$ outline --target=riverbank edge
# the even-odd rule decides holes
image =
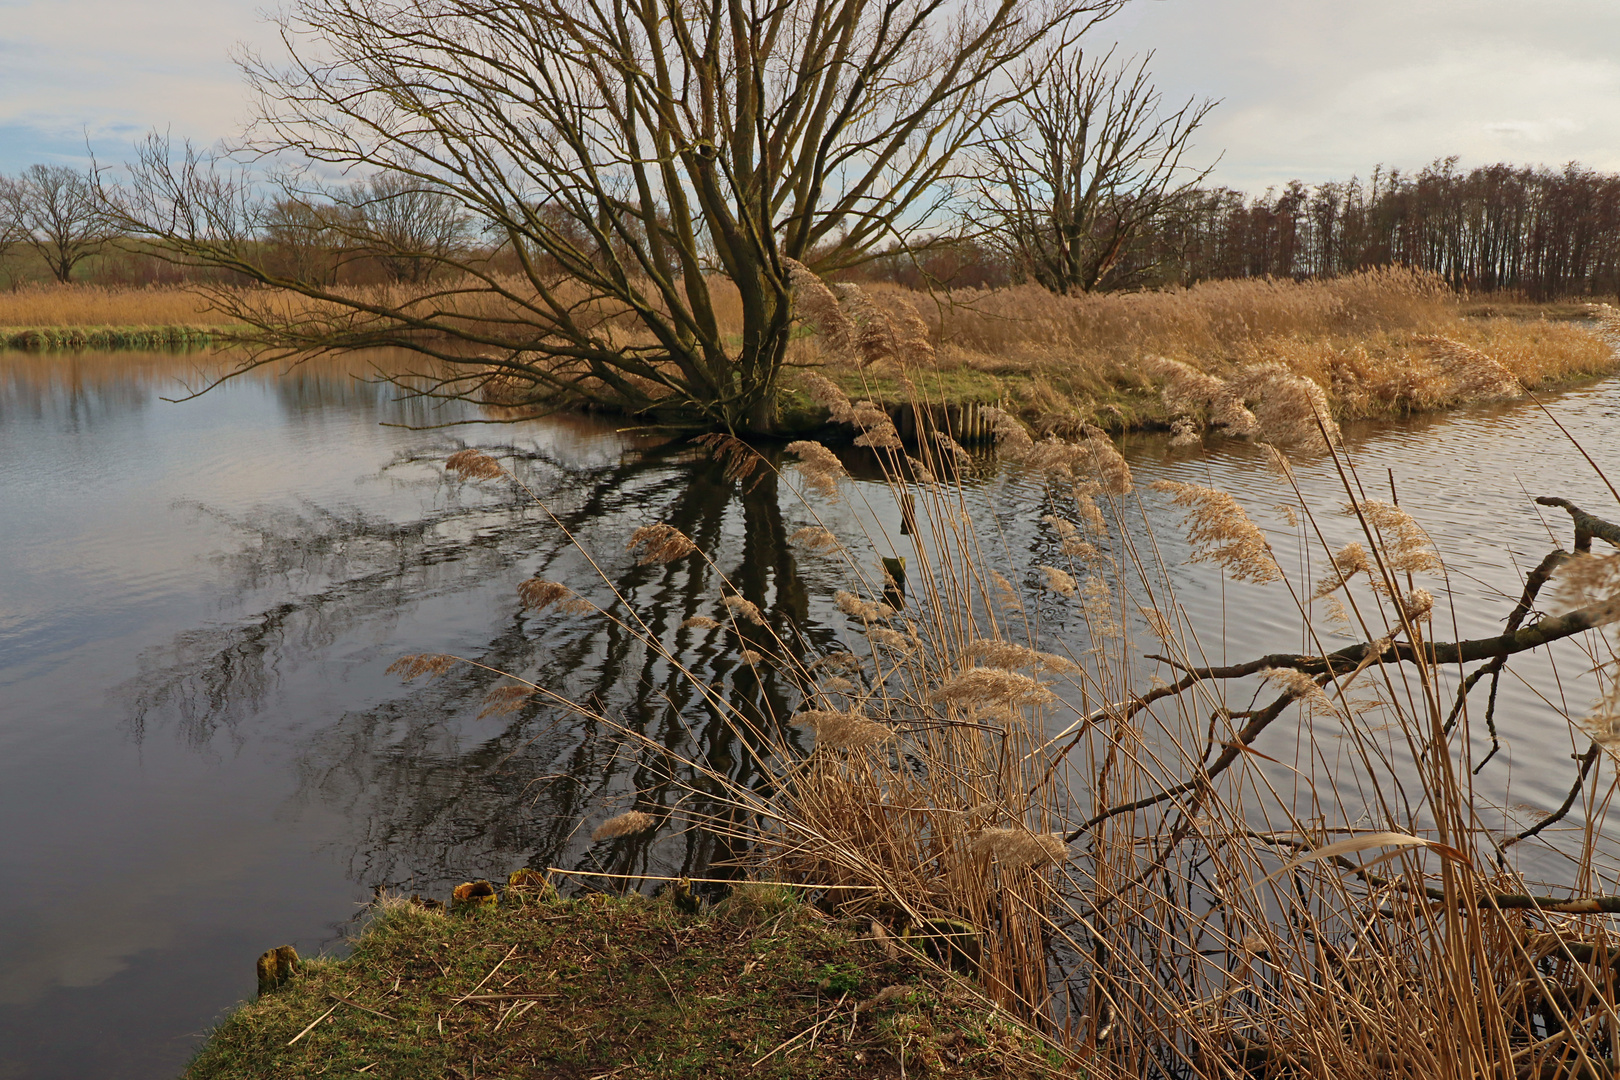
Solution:
[[[978,407],[994,406],[1020,418],[1039,436],[1051,435],[1072,438],[1091,426],[1115,436],[1138,432],[1169,431],[1172,417],[1163,400],[1162,385],[1149,377],[1122,369],[1116,380],[1087,379],[1084,386],[1064,385],[1062,380],[1040,375],[995,376],[974,372],[950,372],[937,379],[919,377],[911,389],[903,378],[867,375],[859,371],[834,368],[820,371],[853,399],[869,399],[887,411],[903,437],[910,440],[920,426],[947,431],[967,446],[990,439],[987,422],[975,415]],[[828,427],[830,414],[790,379],[778,398],[781,434],[786,437],[820,432]],[[1349,408],[1325,386],[1336,422],[1391,421],[1441,413],[1508,398],[1461,398],[1430,407]],[[1529,385],[1525,398],[1570,390],[1620,373],[1620,353],[1601,365],[1569,370]]]
[[[241,1004],[213,1030],[185,1073],[186,1080],[218,1080],[372,1072],[382,1076],[524,1075],[578,1078],[610,1074],[621,1080],[726,1080],[731,1077],[831,1080],[923,1074],[965,1080],[994,1077],[1057,1080],[1065,1055],[1001,1013],[967,979],[946,973],[903,938],[886,935],[868,919],[837,920],[803,902],[787,887],[749,883],[702,911],[685,891],[654,898],[596,893],[560,900],[549,886],[505,889],[498,902],[450,911],[396,898],[374,905],[347,958],[307,960],[279,987]]]
[[[50,352],[62,350],[95,349],[116,350],[181,349],[234,343],[246,328],[226,325],[166,324],[160,325],[54,326],[0,327],[0,349],[30,352]]]

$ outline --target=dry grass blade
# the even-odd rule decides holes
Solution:
[[[1377,848],[1393,847],[1398,848],[1420,847],[1435,851],[1445,857],[1467,862],[1467,856],[1455,848],[1409,834],[1390,831],[1379,831],[1365,833],[1308,850],[1290,860],[1263,880],[1262,885],[1277,879],[1306,864],[1326,859],[1335,859]]]

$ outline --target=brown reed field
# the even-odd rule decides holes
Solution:
[[[233,321],[196,291],[171,287],[136,288],[83,285],[32,285],[12,291],[0,291],[0,327],[40,327],[214,325]]]
[[[1297,607],[1303,634],[1271,655],[1217,665],[1220,642],[1200,639],[1180,605],[1127,464],[1101,429],[1041,438],[1010,412],[988,408],[998,467],[1019,472],[1043,492],[1021,508],[1050,530],[1051,561],[1027,566],[971,508],[964,479],[972,457],[943,431],[904,443],[886,411],[812,375],[807,390],[882,463],[886,485],[853,489],[841,459],[816,442],[794,443],[782,474],[814,519],[792,542],[842,567],[848,586],[833,595],[849,648],[812,647],[801,628],[772,621],[684,534],[652,521],[625,538],[630,555],[648,567],[693,562],[713,581],[712,610],[673,629],[627,604],[605,572],[599,582],[524,581],[522,601],[557,618],[605,619],[680,671],[684,631],[794,685],[790,713],[772,716],[693,676],[694,703],[751,749],[771,781],[747,783],[520,675],[499,692],[536,698],[666,759],[688,791],[666,826],[715,831],[744,853],[734,871],[794,885],[889,948],[926,946],[1009,1013],[1064,1048],[1070,1070],[1089,1077],[1575,1077],[1611,1075],[1619,1026],[1620,942],[1612,928],[1620,854],[1607,824],[1620,719],[1620,656],[1605,629],[1620,618],[1620,555],[1590,553],[1593,537],[1620,548],[1620,527],[1568,504],[1576,553],[1554,548],[1529,577],[1500,639],[1448,642],[1446,563],[1419,523],[1393,503],[1367,497],[1315,382],[1266,362],[1222,380],[1182,363],[1156,375],[1197,420],[1268,441],[1278,493],[1316,554],[1313,567],[1284,570],[1264,533],[1230,494],[1189,483],[1160,485],[1183,514],[1193,558],[1221,568],[1240,612],[1244,583],[1283,582]],[[1562,714],[1573,737],[1586,744],[1568,803],[1515,832],[1475,785],[1468,732],[1486,722],[1509,656],[1541,645],[1582,653],[1608,690],[1594,712]],[[827,525],[839,500],[892,498],[911,517],[909,565],[872,557],[895,549],[895,537],[837,533]],[[1292,482],[1290,455],[1327,455],[1344,478],[1341,507],[1309,506]],[[1487,392],[1506,392],[1507,370],[1464,345],[1429,342],[1436,364]],[[470,448],[449,457],[446,469],[469,482],[522,486],[500,459]],[[739,484],[771,465],[740,440],[711,435],[702,444]],[[477,659],[425,655],[400,661],[403,675],[432,675]],[[1318,524],[1330,513],[1354,521],[1360,540],[1332,547]],[[653,818],[636,807],[598,829],[604,837],[649,828]],[[1554,879],[1538,880],[1515,867],[1527,852],[1553,853]],[[1056,605],[1080,628],[1054,640],[1041,613]],[[1338,317],[1318,295],[1306,306],[1320,326]],[[926,371],[901,371],[928,407]],[[1335,627],[1358,643],[1331,650],[1322,640]],[[814,736],[808,752],[787,735],[794,728]]]
[[[1246,366],[1277,364],[1320,385],[1340,420],[1396,416],[1490,397],[1454,377],[1444,355],[1462,346],[1490,358],[1530,390],[1615,369],[1617,357],[1583,322],[1514,317],[1511,305],[1500,304],[1487,316],[1465,316],[1465,304],[1432,275],[1397,268],[1368,271],[1322,282],[1216,281],[1181,290],[1061,298],[1033,287],[951,296],[948,303],[919,306],[931,322],[940,369],[989,374],[1001,379],[1027,419],[1062,418],[1121,426],[1107,420],[1108,407],[1158,388],[1141,364],[1143,357],[1162,357],[1209,375],[1228,378]]]
[[[794,270],[803,330],[789,349],[784,410],[803,417],[804,372],[821,372],[853,395],[895,405],[907,399],[906,380],[924,380],[929,396],[950,402],[999,403],[1043,431],[1073,434],[1089,423],[1115,431],[1189,420],[1170,398],[1186,394],[1165,381],[1172,371],[1230,382],[1246,371],[1275,368],[1319,386],[1337,420],[1388,417],[1517,395],[1620,367],[1616,351],[1593,330],[1594,305],[1583,306],[1581,319],[1546,319],[1542,308],[1459,298],[1434,276],[1400,268],[1372,270],[1323,282],[1223,281],[1163,292],[1057,297],[1035,287],[929,294],[885,286],[825,285],[801,267]],[[0,295],[0,327],[193,326],[281,323],[317,328],[328,322],[348,328],[347,316],[318,303],[273,292],[210,286],[203,290],[39,286]],[[439,286],[422,302],[461,309],[468,320],[523,318],[520,306],[494,295]],[[508,406],[530,394],[531,380],[472,369],[454,379],[451,387]],[[651,341],[627,314],[604,309],[596,313],[613,339],[627,346]],[[718,318],[740,326],[734,291],[720,281],[711,282]],[[374,285],[351,290],[389,303],[410,302],[409,287]],[[505,284],[520,296],[523,286],[515,279]]]

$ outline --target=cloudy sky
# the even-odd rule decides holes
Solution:
[[[1464,166],[1497,161],[1559,165],[1572,160],[1620,172],[1620,0],[1133,0],[1126,10],[1093,33],[1099,48],[1117,39],[1124,54],[1156,50],[1152,69],[1167,98],[1209,97],[1221,100],[1198,140],[1206,161],[1221,153],[1215,180],[1252,192],[1296,177],[1310,182],[1365,174],[1377,163],[1411,170],[1439,157],[1458,154]],[[230,54],[240,44],[270,50],[277,45],[261,15],[262,0],[0,0],[0,172],[38,161],[81,162],[87,141],[105,159],[120,160],[136,137],[155,126],[205,143],[232,134],[246,117],[246,94]]]

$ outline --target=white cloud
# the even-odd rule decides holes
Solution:
[[[1378,163],[1409,169],[1455,153],[1465,166],[1499,160],[1556,165],[1571,160],[1620,172],[1620,3],[1608,0],[1415,0],[1137,0],[1092,34],[1099,47],[1118,37],[1124,52],[1158,51],[1152,68],[1167,99],[1223,98],[1198,139],[1208,160],[1224,150],[1216,181],[1254,190],[1295,177],[1313,181],[1365,173]],[[162,4],[109,0],[0,0],[0,171],[49,158],[83,156],[86,133],[100,153],[121,157],[134,137],[155,126],[205,142],[233,134],[246,118],[248,94],[229,56],[236,42],[278,50],[275,34],[256,9],[261,0],[170,0]]]

